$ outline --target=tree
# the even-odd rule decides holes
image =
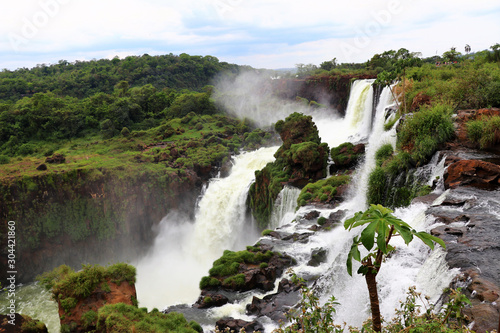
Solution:
[[[465,46],[465,50],[466,54],[469,54],[471,52],[471,48],[469,44],[466,44]]]
[[[324,62],[320,64],[320,68],[324,70],[329,71],[333,69],[337,66],[337,62],[336,58],[331,59],[333,60],[328,61],[324,61]]]
[[[406,67],[420,66],[422,63],[419,52],[409,52],[406,48],[401,48],[397,52],[383,53],[390,57],[390,65],[389,70],[386,70],[378,74],[377,78],[376,83],[381,84],[385,86],[392,84],[396,79],[402,81],[403,95],[403,106],[405,114],[407,109],[406,104],[405,87]]]
[[[389,244],[393,236],[401,236],[407,246],[412,241],[414,236],[420,239],[433,250],[435,242],[445,248],[444,242],[440,239],[425,232],[418,232],[410,227],[407,223],[392,215],[393,211],[381,205],[375,205],[371,204],[369,209],[364,212],[358,212],[351,218],[344,222],[344,228],[350,230],[357,227],[367,225],[360,235],[353,238],[353,243],[349,252],[346,264],[348,273],[352,276],[352,259],[361,262],[361,266],[356,273],[364,275],[368,287],[372,316],[373,326],[373,330],[377,332],[381,332],[381,317],[380,312],[376,277],[379,271],[384,258],[395,248]],[[361,244],[369,253],[362,259],[359,247]]]
[[[442,56],[446,62],[457,62],[459,59],[461,55],[461,53],[457,51],[455,47],[453,47],[448,51],[444,52]]]

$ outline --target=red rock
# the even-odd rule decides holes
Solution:
[[[478,160],[461,160],[450,165],[444,177],[445,188],[455,188],[459,186],[471,186],[483,189],[496,189],[500,184],[500,166],[495,164]]]

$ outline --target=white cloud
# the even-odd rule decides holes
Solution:
[[[365,61],[375,54],[390,49],[407,48],[412,51],[421,51],[426,56],[440,54],[455,45],[460,51],[467,42],[475,50],[484,49],[500,41],[499,5],[497,0],[485,0],[474,4],[464,0],[447,1],[365,0],[336,1],[316,0],[293,2],[282,0],[175,0],[164,1],[158,0],[84,0],[5,0],[0,9],[0,67],[25,66],[29,63],[56,62],[60,59],[74,60],[83,55],[87,58],[99,58],[110,54],[173,53],[211,54],[223,60],[260,67],[290,67],[297,63],[320,63],[335,57],[342,62],[356,62]]]

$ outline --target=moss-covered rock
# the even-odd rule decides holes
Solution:
[[[276,160],[268,164],[261,170],[255,172],[256,180],[251,186],[248,198],[248,204],[260,227],[264,229],[268,224],[276,198],[286,184],[298,187],[303,187],[309,182],[323,178],[326,174],[326,170],[328,155],[328,146],[320,140],[316,126],[312,121],[312,117],[297,113],[293,113],[285,119],[277,122],[275,128],[284,142],[275,154]]]
[[[348,142],[342,144],[337,147],[331,149],[331,157],[334,163],[333,168],[334,171],[349,169],[354,167],[363,156],[365,151],[365,147],[364,144],[355,144]]]
[[[281,275],[284,269],[292,265],[294,261],[291,257],[256,246],[249,246],[246,250],[237,252],[226,250],[222,256],[214,262],[212,267],[209,271],[209,275],[202,278],[200,282],[200,288],[202,291],[202,295],[206,295],[209,290],[214,290],[223,289],[229,291],[246,291],[254,289],[259,289],[268,291],[273,289],[275,280],[277,276]]]
[[[340,200],[343,192],[343,188],[348,184],[350,180],[350,176],[346,175],[340,176],[332,176],[327,179],[323,179],[316,182],[307,184],[302,190],[299,196],[298,201],[298,205],[301,206],[314,203],[331,204],[335,202]]]

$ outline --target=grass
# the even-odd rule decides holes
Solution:
[[[500,143],[500,116],[493,116],[491,117],[484,117],[481,119],[472,120],[467,122],[466,126],[467,130],[467,134],[470,140],[475,143],[478,143],[482,149],[495,146],[496,144]]]
[[[113,333],[130,332],[148,332],[152,333],[169,332],[192,333],[202,333],[201,326],[194,321],[188,322],[183,315],[175,312],[166,314],[162,313],[157,310],[149,312],[144,308],[141,309],[130,305],[126,305],[122,303],[106,305],[99,309],[98,314],[96,327],[98,331]]]

